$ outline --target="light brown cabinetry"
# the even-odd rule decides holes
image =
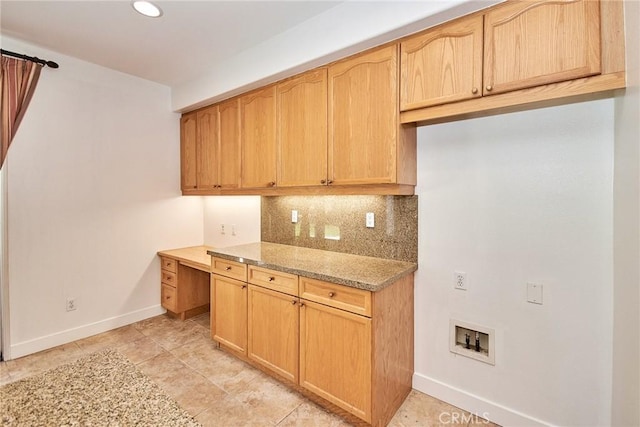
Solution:
[[[546,106],[572,99],[583,100],[589,94],[617,89],[625,85],[624,47],[622,2],[616,1],[578,0],[535,0],[531,1],[507,1],[484,11],[446,23],[401,41],[401,119],[403,123],[416,122],[424,124],[510,111],[527,107]]]
[[[255,285],[249,284],[248,311],[248,358],[294,383],[298,383],[299,311],[298,297]]]
[[[241,160],[240,131],[239,100],[236,98],[220,103],[217,107],[218,119],[218,132],[217,169],[215,186],[219,189],[238,189],[240,185]]]
[[[277,115],[278,177],[277,186],[282,187],[322,185],[327,183],[327,71],[324,67],[303,74],[276,85]]]
[[[211,319],[211,335],[214,340],[224,345],[228,348],[242,355],[246,355],[247,349],[247,283],[215,274],[211,274],[211,304],[212,308]]]
[[[272,85],[240,97],[241,148],[242,152],[242,163],[241,182],[242,188],[270,188],[276,186],[276,105],[275,86]]]
[[[182,320],[203,313],[209,310],[210,289],[209,288],[209,272],[196,269],[182,264],[177,260],[169,257],[161,256],[161,305],[175,316],[179,316]]]
[[[600,73],[600,3],[596,0],[556,1],[541,0],[522,2],[508,2],[487,12],[485,16],[485,40],[484,91],[485,95],[584,77]]]
[[[328,69],[328,151],[329,179],[336,185],[383,184],[403,184],[416,185],[415,130],[413,126],[404,127],[399,123],[398,88],[398,46],[394,44],[381,48],[332,64]]]
[[[240,145],[238,100],[234,99],[217,105],[211,106],[183,116],[181,120],[181,173],[183,194],[214,194],[219,189],[234,189],[239,187],[240,171]]]
[[[483,35],[483,16],[477,15],[452,22],[401,42],[401,110],[406,110],[478,97],[482,95]]]
[[[243,264],[213,257],[212,338],[245,359],[289,382],[300,390],[328,401],[372,425],[383,426],[387,424],[410,391],[413,372],[413,275],[408,275],[377,292],[373,292],[251,265],[243,269]],[[246,282],[236,280],[244,275]],[[218,274],[226,274],[236,278],[224,277]]]
[[[300,385],[366,421],[371,423],[371,319],[310,301],[302,300],[300,328]]]

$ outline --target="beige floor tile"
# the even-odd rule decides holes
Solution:
[[[126,344],[117,348],[117,351],[124,355],[134,364],[138,364],[150,359],[166,351],[152,339],[143,335],[141,338]]]
[[[136,340],[145,337],[133,325],[129,325],[102,333],[77,341],[76,342],[81,349],[87,353],[92,353],[111,348],[116,348]]]
[[[453,406],[420,392],[413,390],[399,409],[389,424],[389,427],[410,427],[453,426],[465,426],[469,423],[471,416],[470,414]]]
[[[348,427],[352,425],[341,418],[326,411],[322,408],[309,401],[305,401],[300,405],[291,413],[276,425],[279,427]]]
[[[10,360],[6,362],[12,380],[16,380],[39,373],[43,371],[57,367],[63,364],[72,362],[86,354],[75,342],[66,344],[16,359]]]
[[[190,319],[192,321],[204,327],[209,330],[210,330],[210,313],[208,312],[197,316],[196,316]]]
[[[3,361],[1,362],[0,363],[0,385],[3,385],[8,383],[12,381],[7,364],[7,362]]]
[[[195,322],[172,319],[168,316],[164,315],[153,318],[150,322],[140,322],[133,326],[144,335],[150,337],[166,350],[171,350],[186,344],[202,336],[210,336],[209,330]]]
[[[215,403],[205,411],[196,416],[196,420],[206,427],[267,427],[274,426],[274,423],[264,418],[259,414],[251,410],[249,406],[240,402],[228,394],[225,398]]]
[[[491,422],[481,417],[477,416],[473,416],[469,424],[467,425],[470,427],[474,426],[475,427],[500,427],[499,425]]]
[[[231,395],[241,402],[249,406],[251,411],[275,424],[281,421],[302,403],[306,400],[296,392],[291,390],[274,379],[265,375],[259,375],[243,387],[236,389]]]

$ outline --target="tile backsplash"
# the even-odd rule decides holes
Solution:
[[[370,256],[413,262],[417,262],[418,232],[418,196],[268,196],[261,199],[261,241]],[[374,228],[367,228],[365,222],[367,212],[374,213]],[[292,222],[292,213],[297,210],[297,223]]]

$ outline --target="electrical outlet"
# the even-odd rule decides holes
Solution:
[[[468,282],[467,283],[466,273],[462,272],[456,272],[458,271],[454,272],[454,285],[455,289],[462,290],[467,290]]]
[[[221,224],[220,233],[221,234],[223,235],[226,234],[225,229],[225,224]]]
[[[76,310],[77,307],[74,298],[70,298],[66,300],[66,311],[72,311]]]
[[[297,223],[298,221],[298,211],[296,210],[292,210],[291,213],[291,222],[293,223]]]

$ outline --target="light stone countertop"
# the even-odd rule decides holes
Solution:
[[[263,242],[254,243],[210,250],[206,251],[210,255],[225,259],[271,269],[375,292],[380,290],[408,274],[412,273],[417,270],[417,264],[408,262],[334,252],[294,246]]]

